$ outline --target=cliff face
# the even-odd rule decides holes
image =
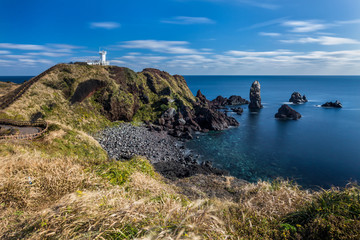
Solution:
[[[174,103],[174,107],[179,107],[184,105],[191,106],[194,98],[182,76],[174,76],[156,69],[145,69],[141,72],[137,73],[127,68],[112,66],[107,67],[80,65],[70,65],[60,64],[54,72],[44,78],[43,84],[47,85],[53,88],[62,90],[64,97],[68,99],[72,104],[77,104],[89,99],[98,105],[100,112],[112,121],[120,120],[131,121],[134,117],[138,120],[154,120],[163,111],[169,107],[164,99],[172,99]]]
[[[188,87],[184,78],[178,75],[173,76],[160,70],[149,68],[137,73],[127,68],[114,66],[92,66],[81,64],[58,64],[25,83],[13,91],[2,97],[5,111],[0,113],[0,117],[33,120],[40,117],[87,131],[93,132],[116,121],[144,121],[156,124],[150,125],[151,129],[168,131],[169,134],[181,137],[191,138],[194,131],[222,130],[230,126],[238,126],[238,122],[233,118],[217,111],[203,95],[194,97]]]

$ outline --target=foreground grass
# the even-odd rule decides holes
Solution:
[[[7,239],[232,239],[360,239],[360,213],[359,186],[350,186],[344,190],[334,189],[312,193],[301,189],[295,184],[281,180],[243,184],[239,190],[227,189],[237,195],[237,200],[213,197],[190,198],[180,193],[182,189],[160,177],[147,160],[141,157],[135,157],[128,161],[113,161],[108,159],[106,153],[93,138],[84,132],[61,123],[51,122],[49,133],[41,139],[31,142],[17,141],[0,143],[0,239]]]

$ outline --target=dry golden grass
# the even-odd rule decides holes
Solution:
[[[96,177],[87,175],[92,175],[84,172],[84,167],[78,163],[78,160],[69,158],[52,158],[42,157],[41,152],[23,153],[14,152],[14,154],[0,157],[0,201],[8,207],[32,209],[40,209],[45,206],[39,203],[50,202],[60,197],[77,189],[87,187],[92,185],[91,179]]]
[[[11,82],[0,82],[0,97],[12,91],[18,87],[19,87],[19,85]]]
[[[305,202],[312,199],[312,194],[305,190],[300,190],[298,185],[289,183],[288,181],[280,180],[276,180],[272,182],[260,181],[256,183],[248,183],[243,187],[240,199],[240,204],[244,206],[245,208],[250,209],[260,216],[269,217],[278,216],[282,216],[290,212],[295,210]]]
[[[256,216],[265,217],[275,217],[292,211],[300,202],[308,199],[310,195],[282,182],[275,188],[267,182],[261,182],[254,184],[245,184],[242,189],[242,197],[239,203],[221,200],[217,198],[190,200],[183,195],[178,193],[177,187],[165,183],[158,176],[152,177],[141,172],[134,172],[126,183],[120,186],[106,184],[97,177],[89,173],[84,173],[82,166],[77,161],[69,159],[62,160],[58,159],[50,161],[43,159],[37,152],[30,156],[16,153],[0,159],[3,166],[0,168],[1,180],[4,184],[0,192],[8,192],[0,200],[6,207],[1,214],[1,218],[6,220],[0,227],[0,236],[7,238],[47,239],[51,238],[60,239],[131,239],[135,238],[148,239],[236,239],[241,236],[256,237],[258,229],[253,236],[250,232],[257,227],[255,222],[251,223],[252,217]],[[33,185],[28,185],[27,178],[30,172],[33,180]],[[248,230],[246,234],[237,232],[240,227]],[[292,199],[290,203],[288,196]]]
[[[144,158],[136,158],[129,162],[108,162],[97,142],[90,136],[83,132],[75,130],[69,126],[57,123],[44,138],[31,142],[18,141],[2,142],[0,149],[0,238],[7,239],[175,239],[248,239],[271,238],[280,234],[277,228],[279,218],[293,211],[310,198],[311,194],[285,181],[249,183],[239,182],[231,177],[207,176],[198,175],[181,181],[191,186],[195,182],[196,197],[189,198],[182,193],[188,194],[182,189],[182,185],[169,183],[156,173]],[[209,194],[208,190],[221,192],[228,191],[237,198],[220,198],[215,194]]]

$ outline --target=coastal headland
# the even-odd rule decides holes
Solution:
[[[238,105],[250,103],[241,97],[219,98],[211,103],[199,90],[196,96],[191,93],[184,78],[155,69],[145,69],[139,73],[126,68],[111,66],[93,66],[79,63],[75,64],[58,64],[38,76],[19,86],[3,84],[4,90],[0,99],[0,119],[34,122],[43,119],[48,125],[44,134],[33,140],[0,140],[0,239],[96,239],[270,239],[359,239],[360,217],[359,187],[354,183],[343,189],[312,191],[302,189],[295,183],[279,179],[269,182],[249,183],[231,176],[219,169],[213,168],[208,161],[199,162],[196,154],[184,149],[183,142],[194,137],[194,133],[222,130],[239,124],[235,119],[218,110],[222,105],[234,102]],[[251,102],[261,109],[260,84],[255,84]],[[236,108],[240,115],[242,109]]]

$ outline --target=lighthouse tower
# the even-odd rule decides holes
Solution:
[[[100,65],[104,65],[105,66],[110,64],[108,63],[110,62],[106,61],[106,57],[107,51],[102,50],[104,51],[99,51],[100,57]]]
[[[103,51],[99,51],[100,58],[99,60],[95,60],[91,61],[91,60],[86,61],[87,64],[90,65],[99,65],[106,66],[110,64],[110,62],[108,61],[106,61],[106,57],[107,51],[101,50]]]

